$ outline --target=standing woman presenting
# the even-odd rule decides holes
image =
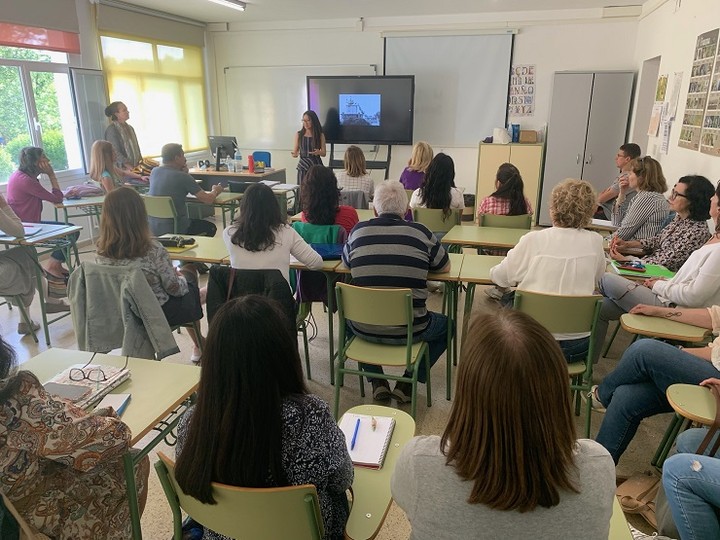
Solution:
[[[314,111],[308,110],[303,114],[302,119],[303,128],[295,134],[294,146],[291,155],[294,157],[300,157],[297,167],[297,184],[300,185],[307,171],[314,165],[322,165],[322,161],[320,158],[326,156],[326,144],[325,139],[319,119]]]
[[[119,101],[115,101],[106,107],[104,113],[112,121],[106,129],[104,138],[111,143],[117,154],[117,164],[122,170],[131,171],[141,161],[142,157],[135,132],[134,128],[127,123],[129,116],[129,111],[126,105]]]

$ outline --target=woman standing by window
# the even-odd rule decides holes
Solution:
[[[306,174],[313,165],[322,165],[322,161],[320,158],[326,156],[326,144],[321,125],[316,113],[311,110],[307,110],[302,117],[302,128],[296,134],[293,149],[291,153],[292,157],[300,157],[297,167],[297,184],[301,185]]]
[[[138,143],[134,128],[126,122],[130,115],[127,107],[123,102],[115,101],[106,107],[105,114],[111,121],[105,132],[105,139],[111,143],[117,154],[117,165],[122,169],[126,171],[131,171],[139,164],[142,159],[142,155]]]

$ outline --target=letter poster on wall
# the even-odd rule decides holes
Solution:
[[[511,67],[511,71],[508,100],[508,116],[534,116],[535,94],[535,65],[515,65]]]
[[[710,126],[719,120],[720,112],[717,107],[717,97],[714,102],[716,107],[710,119],[706,115],[706,110],[713,72],[716,64],[719,28],[700,35],[697,40],[692,67],[683,122],[678,144],[680,147],[695,150],[701,149],[701,137],[705,136],[703,143],[713,143],[702,145],[708,148],[713,147],[720,125],[715,128],[711,127],[705,128],[706,124]],[[715,94],[720,96],[720,92]]]
[[[707,154],[714,155],[720,155],[720,46],[715,56],[713,72],[711,77],[704,120],[700,138],[700,151]]]

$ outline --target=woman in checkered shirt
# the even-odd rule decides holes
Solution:
[[[483,199],[478,207],[478,217],[482,214],[507,215],[515,215],[532,214],[532,207],[530,202],[524,195],[524,184],[519,170],[513,165],[509,163],[503,163],[499,168],[496,174],[496,180],[495,184],[496,190],[493,194]]]

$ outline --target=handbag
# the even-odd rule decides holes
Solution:
[[[646,520],[653,528],[657,530],[657,523],[655,511],[655,499],[661,484],[661,478],[654,475],[642,473],[636,473],[620,485],[616,490],[616,494],[623,512],[631,514],[638,514]]]
[[[195,239],[191,237],[188,238],[175,235],[168,237],[156,237],[153,239],[160,243],[163,247],[170,248],[183,248],[187,246],[195,245]]]

